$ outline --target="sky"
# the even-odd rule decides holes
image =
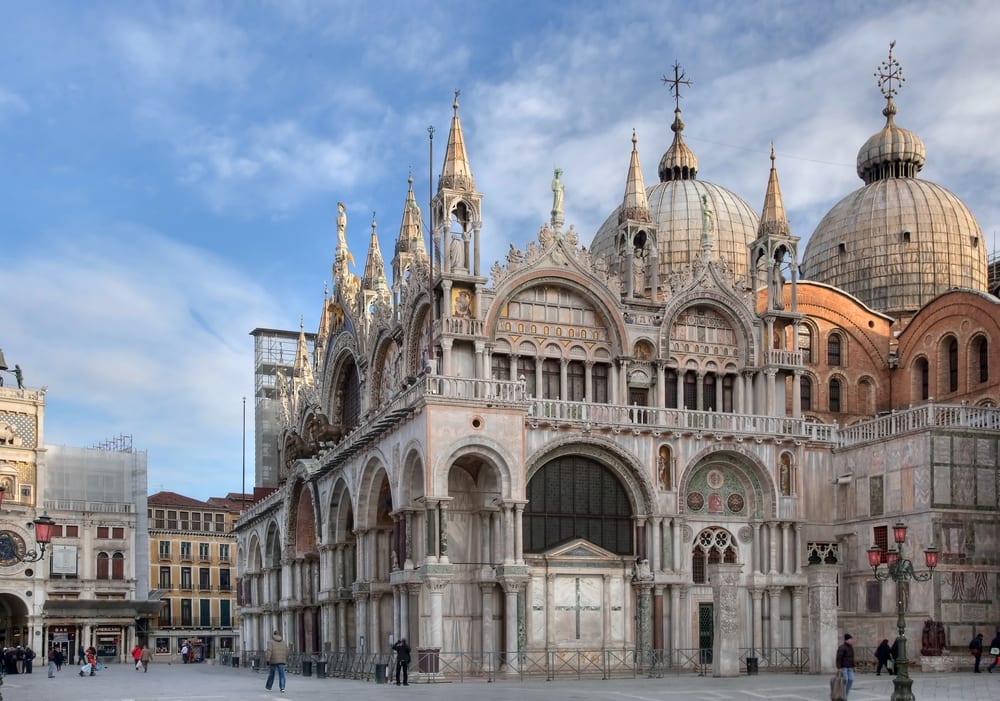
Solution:
[[[670,144],[674,102],[662,79],[677,61],[692,84],[681,92],[685,140],[699,159],[699,178],[730,189],[759,211],[767,182],[771,141],[792,231],[805,242],[827,210],[862,184],[855,172],[857,150],[885,124],[875,74],[892,40],[906,80],[896,98],[898,125],[916,131],[927,145],[927,162],[920,176],[956,192],[979,220],[989,250],[997,249],[1000,226],[1000,52],[995,51],[1000,4],[991,1],[741,2],[720,1],[432,2],[50,2],[6,6],[0,34],[0,342],[9,366],[21,365],[28,388],[46,387],[45,443],[89,447],[124,434],[149,455],[148,487],[205,499],[253,486],[253,328],[316,329],[336,243],[336,203],[346,203],[349,247],[363,267],[374,214],[387,264],[399,229],[410,172],[422,208],[428,199],[428,126],[436,127],[434,174],[439,173],[456,88],[471,167],[483,199],[483,267],[504,256],[511,242],[523,248],[550,215],[552,168],[563,169],[566,226],[574,225],[584,246],[622,199],[634,128],[646,183],[655,184],[658,161]]]

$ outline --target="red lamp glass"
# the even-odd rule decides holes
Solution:
[[[51,543],[53,531],[56,524],[55,521],[44,512],[44,513],[33,521],[35,528],[35,535],[36,541],[40,544],[47,544]]]
[[[897,544],[901,544],[905,542],[906,537],[907,527],[902,521],[898,521],[893,527],[893,531],[894,539]]]
[[[891,566],[895,564],[899,557],[899,551],[895,548],[891,548],[886,553],[886,560],[887,564]]]
[[[932,570],[937,566],[939,557],[939,551],[935,546],[931,546],[925,549],[925,564],[928,569]]]
[[[882,554],[883,552],[878,545],[872,545],[867,551],[869,565],[874,569],[878,567],[882,562]]]

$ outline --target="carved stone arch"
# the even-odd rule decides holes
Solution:
[[[727,321],[730,329],[734,335],[735,360],[742,368],[753,364],[756,357],[756,321],[744,306],[721,294],[708,292],[700,295],[689,295],[686,304],[673,303],[664,309],[664,318],[658,339],[660,356],[680,365],[682,359],[690,353],[705,354],[695,350],[695,346],[724,346],[728,344],[707,338],[680,339],[680,335],[687,335],[686,327],[697,328],[696,321],[699,317],[699,310],[707,311]],[[690,314],[692,323],[688,324]]]
[[[354,507],[351,488],[343,476],[339,476],[334,483],[330,493],[329,507],[330,511],[327,542],[333,544],[346,542],[354,538],[353,532],[355,528]]]
[[[365,370],[362,357],[358,354],[356,344],[346,344],[334,358],[332,366],[327,368],[323,390],[322,405],[329,419],[332,430],[340,433],[341,437],[348,435],[359,423],[364,412]]]
[[[578,455],[590,458],[606,466],[622,483],[629,498],[634,515],[639,516],[646,515],[654,512],[656,507],[656,489],[645,468],[636,457],[626,452],[617,444],[600,437],[592,437],[582,440],[578,435],[550,442],[527,458],[526,463],[525,488],[535,473],[550,461],[563,456]]]
[[[406,374],[402,365],[403,353],[396,341],[389,333],[382,333],[376,342],[371,367],[370,377],[371,381],[367,383],[368,398],[367,405],[373,409],[377,409],[382,406],[400,390]]]
[[[264,569],[276,568],[280,567],[282,558],[284,553],[284,541],[278,523],[273,519],[268,522],[264,541],[263,563]]]
[[[425,450],[424,445],[415,439],[404,446],[398,477],[398,508],[417,507],[417,500],[426,496],[426,473]]]
[[[496,288],[495,302],[491,304],[484,322],[484,331],[488,334],[490,342],[496,342],[498,335],[506,332],[500,325],[501,315],[509,302],[522,292],[530,288],[551,286],[564,287],[589,302],[593,309],[601,315],[601,320],[607,329],[609,338],[604,339],[616,355],[620,354],[625,346],[628,333],[621,314],[617,311],[620,302],[610,294],[609,288],[602,284],[596,284],[592,278],[569,273],[561,274],[557,271],[547,270],[544,275],[539,275],[539,271],[531,266],[517,271],[506,278]]]
[[[446,455],[440,456],[433,466],[433,472],[431,477],[432,491],[431,496],[444,496],[448,494],[449,475],[453,465],[467,456],[473,456],[496,472],[501,498],[523,498],[523,488],[513,495],[514,483],[511,467],[518,464],[518,457],[506,445],[487,436],[475,435],[460,439],[455,443],[452,451]]]
[[[391,484],[389,478],[388,461],[381,451],[370,456],[361,470],[357,493],[357,512],[356,527],[361,528],[374,528],[388,525],[383,521],[391,512],[395,510]]]
[[[710,445],[694,455],[682,471],[678,487],[678,511],[683,514],[703,513],[710,516],[713,512],[709,500],[710,494],[702,494],[704,500],[699,508],[694,508],[699,500],[690,495],[701,490],[692,488],[692,483],[697,482],[700,488],[702,479],[709,489],[715,483],[708,479],[708,472],[714,469],[723,470],[723,483],[714,489],[725,499],[729,494],[738,493],[736,486],[742,484],[744,488],[751,490],[758,501],[753,504],[745,503],[743,510],[732,509],[730,504],[723,503],[722,514],[751,519],[774,518],[777,514],[777,485],[768,466],[763,463],[758,455],[749,449],[739,445],[732,445],[722,448]],[[726,481],[732,476],[736,482]],[[743,494],[745,500],[750,495]]]
[[[403,354],[402,367],[402,378],[405,382],[409,378],[414,378],[423,372],[427,351],[428,334],[430,325],[429,318],[431,311],[431,302],[428,294],[424,292],[415,298],[412,306],[401,319],[401,326],[404,331],[404,342],[401,348]]]
[[[315,490],[315,483],[307,481],[305,477],[306,470],[303,466],[299,466],[297,475],[292,479],[286,492],[284,513],[285,521],[285,545],[293,557],[318,556],[319,534],[321,533],[319,500]]]

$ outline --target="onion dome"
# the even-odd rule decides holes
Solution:
[[[987,287],[986,255],[981,229],[966,205],[953,193],[934,183],[916,178],[925,161],[925,146],[917,135],[895,125],[896,108],[893,100],[903,79],[901,68],[893,57],[891,44],[889,58],[876,74],[886,102],[884,128],[865,142],[858,155],[857,172],[866,184],[837,203],[821,221],[809,240],[802,262],[803,277],[844,289],[875,310],[897,317],[909,316],[945,290],[958,287],[985,291]]]

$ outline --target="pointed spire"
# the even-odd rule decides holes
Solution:
[[[324,280],[324,293],[323,302],[319,319],[319,326],[317,332],[317,345],[323,344],[328,336],[330,331],[329,314],[329,295],[328,284]]]
[[[314,380],[310,358],[308,344],[304,329],[304,321],[300,315],[300,333],[298,338],[294,371],[294,377],[299,379],[308,386],[312,385]]]
[[[373,212],[369,250],[361,283],[362,289],[380,291],[388,291],[383,260],[378,241],[377,232],[377,224],[375,218],[375,212]]]
[[[771,236],[779,236],[786,237],[790,235],[790,229],[787,219],[775,164],[775,156],[774,147],[772,142],[770,155],[771,167],[758,232],[758,237]]]
[[[409,186],[398,236],[395,247],[396,254],[409,252],[423,256],[426,252],[425,244],[423,236],[421,212],[416,200],[413,190],[413,178],[411,172],[408,178]]]
[[[453,106],[454,113],[451,123],[447,147],[443,166],[439,181],[439,189],[444,188],[471,191],[475,189],[474,181],[465,148],[464,137],[458,112],[460,90],[455,90]]]
[[[633,128],[632,141],[632,150],[623,203],[619,213],[619,224],[629,220],[640,222],[650,222],[651,218],[637,148],[637,135]]]

